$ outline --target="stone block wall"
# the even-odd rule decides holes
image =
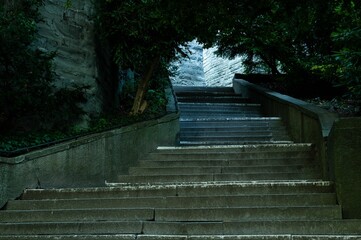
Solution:
[[[218,49],[214,47],[215,48],[205,49],[203,51],[203,60],[205,79],[207,86],[232,86],[232,81],[235,73],[243,73],[244,69],[242,62],[242,58],[238,57],[234,59],[230,59],[224,58],[217,56],[214,52]]]
[[[232,80],[235,73],[243,73],[244,69],[242,62],[242,58],[238,57],[234,59],[221,58],[214,53],[217,49],[216,47],[207,49],[204,49],[196,40],[189,43],[189,49],[190,51],[189,58],[184,58],[174,63],[173,67],[175,70],[175,75],[172,79],[173,85],[180,86],[232,86]]]
[[[54,60],[54,68],[56,76],[56,85],[59,87],[68,87],[74,83],[82,85],[86,85],[90,87],[87,93],[88,102],[82,108],[88,113],[97,113],[101,111],[101,104],[99,88],[97,82],[98,72],[96,62],[96,57],[94,35],[94,25],[93,18],[94,9],[92,1],[78,0],[72,0],[72,5],[68,9],[66,6],[66,0],[45,0],[43,5],[40,10],[43,20],[38,26],[38,38],[36,46],[45,51],[55,51],[57,54]]]
[[[171,68],[174,70],[174,75],[171,79],[173,85],[178,86],[204,86],[205,84],[204,74],[203,67],[203,47],[195,40],[188,44],[189,50],[189,58],[183,58],[173,63]]]

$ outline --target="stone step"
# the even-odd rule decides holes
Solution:
[[[210,129],[207,130],[203,129],[192,129],[184,131],[181,130],[180,134],[181,138],[182,136],[187,137],[204,137],[208,136],[215,137],[226,137],[247,136],[287,136],[285,129],[280,129],[277,131],[272,131],[269,129],[261,130],[254,128],[252,129],[244,128],[242,129],[237,129],[232,131],[228,129],[227,130],[221,129],[216,130]]]
[[[225,221],[223,222],[236,221],[269,220],[334,220],[342,218],[341,209],[338,205],[332,206],[308,206],[304,207],[280,206],[255,207],[209,208],[138,208],[131,209],[118,208],[110,209],[96,208],[88,209],[32,210],[11,210],[1,211],[0,218],[0,223],[12,223],[55,222],[81,222],[104,221],[159,221],[164,222],[207,221]]]
[[[181,126],[181,130],[180,134],[187,134],[196,132],[197,133],[202,133],[204,132],[208,134],[217,133],[228,133],[232,134],[237,133],[241,134],[244,132],[286,132],[286,128],[282,126],[277,127],[261,126],[234,126],[234,127],[226,125],[222,125],[214,127],[205,127],[198,125],[194,126],[190,125],[188,126]]]
[[[168,183],[191,182],[201,182],[224,181],[245,181],[268,180],[307,180],[305,179],[314,180],[318,180],[322,178],[321,174],[319,170],[314,170],[316,171],[312,171],[301,173],[297,171],[295,172],[287,172],[265,173],[248,173],[240,174],[236,173],[206,174],[189,174],[167,175],[146,175],[140,176],[122,175],[118,176],[117,180],[122,183]]]
[[[289,158],[263,158],[255,159],[257,158],[251,159],[230,159],[230,158],[222,160],[203,159],[199,160],[195,159],[179,160],[176,161],[172,160],[161,160],[159,161],[151,160],[139,161],[139,167],[161,167],[159,168],[168,167],[180,167],[184,166],[207,167],[217,166],[224,167],[222,166],[229,167],[247,167],[267,165],[267,166],[288,165],[305,165],[313,163],[313,158],[291,157]],[[238,155],[233,157],[238,158]]]
[[[6,210],[0,212],[0,223],[20,223],[43,222],[81,222],[104,221],[150,221],[154,220],[154,209],[150,208],[136,208],[132,209],[128,208],[124,209],[120,208],[107,209],[99,208],[101,205],[97,208],[87,209],[64,209],[56,210],[52,209],[44,210]]]
[[[267,153],[276,152],[304,152],[313,151],[314,145],[310,143],[296,143],[292,144],[281,144],[277,145],[269,144],[255,145],[251,146],[247,145],[241,145],[219,146],[211,146],[189,147],[165,146],[160,146],[152,153],[171,154],[178,154],[201,153],[212,153],[216,154],[223,153],[256,153],[269,152]]]
[[[198,94],[202,93],[215,94],[234,94],[234,91],[232,87],[214,87],[194,86],[174,86],[173,88],[175,92],[177,95],[184,94],[193,94],[191,95],[198,93]]]
[[[18,240],[22,239],[33,240],[134,240],[138,239],[143,240],[347,240],[359,240],[361,237],[361,235],[327,235],[329,234],[321,235],[294,235],[290,234],[268,235],[204,235],[166,235],[128,234],[122,234],[102,235],[96,234],[98,235],[33,235],[13,236],[15,235],[1,236],[0,234],[0,240]]]
[[[200,103],[196,102],[192,103],[184,103],[180,102],[179,101],[178,106],[181,110],[186,109],[209,109],[218,110],[220,111],[224,109],[242,109],[246,108],[255,109],[259,109],[261,106],[261,104],[253,103]]]
[[[239,145],[217,146],[198,146],[164,147],[158,147],[157,150],[143,157],[142,160],[175,160],[173,161],[182,160],[220,160],[243,159],[266,159],[268,158],[273,159],[277,158],[278,159],[283,158],[287,159],[298,158],[310,158],[314,156],[312,144],[258,144],[256,145]]]
[[[103,198],[85,198],[63,199],[37,200],[14,200],[7,203],[5,210],[41,210],[50,209],[54,210],[67,209],[78,209],[99,208],[100,205],[103,209],[124,208],[145,208],[149,207],[156,208],[183,208],[187,207],[192,208],[229,207],[262,206],[315,206],[336,205],[336,197],[335,193],[299,193],[295,194],[266,194],[232,195],[208,196],[181,196],[135,197]]]
[[[207,128],[226,127],[224,126],[231,127],[252,127],[256,126],[269,127],[284,127],[284,126],[280,118],[276,117],[255,117],[253,118],[247,117],[243,118],[233,119],[201,119],[193,118],[189,120],[180,120],[180,126],[183,127],[198,127]]]
[[[220,120],[227,119],[232,120],[232,119],[236,120],[248,117],[261,117],[264,115],[258,111],[254,111],[230,112],[231,111],[223,112],[214,112],[210,111],[200,112],[194,112],[186,111],[186,112],[180,114],[180,121],[188,121],[193,120],[191,121],[208,120],[222,119]]]
[[[107,187],[91,188],[48,189],[26,189],[20,199],[25,200],[65,199],[84,198],[113,198],[136,197],[153,197],[176,196],[184,197],[215,196],[224,196],[229,195],[236,196],[248,194],[294,194],[317,193],[333,193],[334,187],[333,183],[328,181],[264,181],[242,182],[184,182],[172,184],[163,183],[161,184],[134,184],[126,185],[122,183],[106,183]]]
[[[292,141],[284,141],[270,140],[264,139],[263,141],[261,140],[247,140],[241,139],[243,140],[217,141],[181,141],[180,140],[179,145],[184,146],[203,146],[222,145],[237,145],[241,144],[246,145],[265,144],[290,144],[294,142]]]
[[[129,174],[135,176],[143,176],[156,175],[154,176],[163,175],[170,175],[203,174],[217,174],[240,173],[268,173],[297,172],[301,173],[315,171],[319,170],[318,166],[314,165],[291,165],[271,166],[273,165],[265,166],[254,166],[234,167],[236,166],[226,167],[220,166],[200,167],[189,165],[185,165],[181,167],[157,167],[153,168],[145,167],[131,167],[129,170]]]
[[[144,234],[157,236],[162,235],[257,235],[286,234],[301,235],[316,235],[349,234],[353,235],[360,234],[360,228],[361,220],[326,220],[294,221],[288,220],[286,221],[250,221],[228,222],[168,222],[148,221],[144,222],[138,221],[119,221],[87,222],[31,223],[20,223],[0,224],[0,235],[17,235],[17,236],[34,234],[37,235],[71,235],[114,234]]]
[[[213,95],[211,94],[195,95],[189,94],[191,95],[181,95],[177,94],[177,98],[178,102],[185,102],[191,103],[191,102],[212,103],[251,103],[250,99],[242,97],[243,96],[232,94],[217,94]]]
[[[224,142],[258,142],[279,141],[288,141],[282,139],[278,139],[270,133],[249,133],[249,135],[244,134],[244,135],[233,135],[226,136],[228,135],[211,136],[213,135],[207,136],[187,136],[181,135],[180,137],[180,141],[183,142],[191,141],[198,142],[207,142],[211,143]],[[291,144],[292,141],[288,140]]]
[[[170,223],[148,222],[144,224],[143,230],[145,234],[159,234],[160,232],[163,234],[208,234],[216,234],[214,235],[224,234],[228,235],[237,234],[258,235],[265,234],[324,234],[328,235],[333,234],[360,234],[360,228],[361,220],[337,220],[329,221],[322,220],[318,221],[255,221],[233,222],[200,222]]]

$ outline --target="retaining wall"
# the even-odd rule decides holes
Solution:
[[[104,186],[106,181],[116,181],[118,175],[122,174],[126,174],[130,166],[135,166],[139,157],[153,150],[159,145],[174,145],[179,131],[179,116],[176,112],[158,119],[140,123],[121,128],[87,136],[48,148],[12,158],[8,158],[0,157],[0,208],[9,200],[20,196],[24,189],[29,188],[49,188],[82,187]]]
[[[240,76],[236,74],[233,80],[233,85],[235,92],[241,94],[246,97],[249,97],[258,102],[262,105],[264,113],[269,116],[277,116],[282,118],[292,138],[295,142],[312,143],[316,145],[316,159],[321,165],[323,172],[323,178],[327,181],[330,177],[330,173],[326,150],[327,139],[329,135],[333,122],[338,118],[337,114],[332,113],[326,110],[303,101],[272,91],[238,78]]]

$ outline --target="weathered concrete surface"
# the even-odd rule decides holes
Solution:
[[[13,158],[0,158],[0,208],[9,199],[13,199],[17,197],[27,188],[33,188],[80,187],[101,186],[105,186],[105,180],[114,181],[118,175],[127,173],[129,167],[136,165],[138,158],[143,155],[153,150],[159,145],[174,145],[179,129],[178,114],[174,113],[159,119],[136,124],[126,127],[84,137],[48,148]]]
[[[278,93],[274,92],[241,79],[238,79],[236,74],[233,80],[233,85],[235,92],[240,94],[245,97],[249,97],[262,105],[264,113],[270,116],[278,116],[282,118],[285,123],[292,138],[296,142],[314,143],[316,146],[316,159],[321,166],[323,171],[323,179],[329,179],[329,165],[326,154],[326,144],[333,122],[338,118],[337,114],[332,113],[326,110],[300,100]]]
[[[92,18],[94,10],[92,1],[73,0],[70,8],[66,7],[66,0],[46,0],[43,7],[39,8],[43,21],[38,24],[38,38],[35,44],[38,47],[47,51],[54,51],[57,53],[54,61],[54,68],[56,76],[56,85],[60,87],[71,87],[72,84],[86,85],[90,87],[86,94],[88,102],[82,108],[88,113],[99,113],[101,110],[101,97],[97,81],[98,75],[98,71],[96,63],[96,59],[94,35],[94,22]]]
[[[361,219],[361,192],[360,188],[361,184],[361,118],[347,118],[343,119],[340,119],[334,123],[331,132],[328,143],[328,157],[330,157],[332,178],[335,181],[338,200],[342,207],[344,218],[356,218]]]

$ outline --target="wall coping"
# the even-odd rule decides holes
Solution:
[[[179,118],[179,113],[170,113],[160,118],[141,122],[119,128],[114,129],[98,133],[91,134],[84,136],[48,147],[43,149],[38,150],[18,156],[9,158],[7,157],[0,157],[0,164],[12,165],[16,165],[20,164],[42,157],[50,155],[67,150],[74,148],[78,146],[96,141],[100,139],[108,138],[114,136],[137,130],[143,128],[153,126],[158,124],[170,122],[175,120]]]
[[[333,113],[324,109],[296,98],[276,92],[249,82],[245,80],[237,78],[237,74],[233,80],[233,84],[234,88],[236,83],[251,89],[268,97],[275,101],[280,102],[284,104],[289,105],[295,108],[301,112],[319,121],[322,129],[322,135],[325,139],[329,136],[331,129],[335,120],[339,118],[337,113]]]

